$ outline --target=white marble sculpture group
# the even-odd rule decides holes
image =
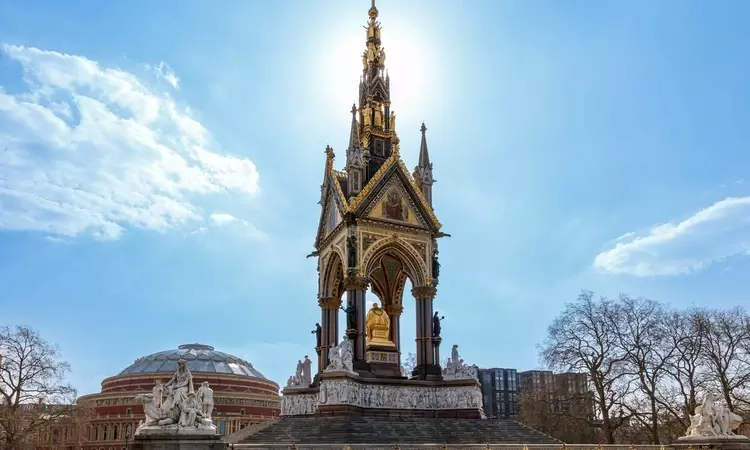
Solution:
[[[286,387],[289,388],[308,388],[312,382],[311,366],[312,362],[306,354],[303,360],[299,360],[296,368],[295,375],[289,377]]]
[[[324,370],[324,372],[346,372],[353,373],[353,342],[346,336],[344,336],[339,344],[331,348],[328,353],[329,362],[327,366]]]
[[[463,359],[461,359],[458,350],[458,345],[454,344],[451,351],[451,356],[448,360],[446,366],[443,370],[443,377],[448,380],[469,379],[477,379],[478,373],[476,366],[469,366],[465,364]]]
[[[712,393],[707,393],[704,398],[702,403],[696,407],[694,414],[691,417],[691,423],[687,431],[686,436],[679,440],[706,440],[707,438],[732,439],[748,439],[746,436],[738,435],[733,432],[740,426],[742,421],[741,417],[730,410],[726,402],[721,401],[717,401]]]
[[[145,417],[136,430],[134,435],[147,434],[211,434],[216,434],[216,429],[211,420],[214,405],[213,398],[213,391],[209,386],[208,381],[203,383],[196,393],[194,389],[192,375],[188,369],[186,361],[181,359],[178,363],[178,369],[166,384],[162,384],[160,379],[155,380],[156,384],[150,394],[138,394],[135,399],[143,404]]]

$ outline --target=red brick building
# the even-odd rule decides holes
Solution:
[[[177,369],[177,361],[182,358],[186,360],[196,388],[204,381],[208,381],[214,392],[214,403],[213,418],[220,435],[229,435],[249,425],[261,423],[274,418],[279,414],[281,401],[278,384],[265,378],[251,363],[201,344],[180,345],[177,349],[163,351],[140,358],[117,375],[103,380],[101,392],[78,398],[78,406],[92,411],[91,418],[82,430],[84,442],[80,448],[90,450],[124,450],[126,439],[132,439],[134,431],[144,416],[142,406],[133,401],[136,394],[151,392],[157,377],[166,383]]]

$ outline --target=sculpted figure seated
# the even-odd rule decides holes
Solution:
[[[374,345],[388,347],[395,347],[395,345],[390,339],[390,320],[386,312],[375,302],[366,317],[366,331],[367,345]]]

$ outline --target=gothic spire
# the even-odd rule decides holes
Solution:
[[[427,129],[423,121],[420,130],[422,134],[418,163],[414,170],[413,176],[418,186],[424,195],[430,205],[432,205],[432,184],[436,181],[433,177],[433,166],[430,160],[426,139],[426,131]]]
[[[358,110],[355,103],[354,105],[353,103],[351,112],[352,114],[352,118],[350,134],[349,145],[347,151],[348,152],[358,149],[361,145],[360,133],[359,128],[359,124],[357,121],[357,114]]]

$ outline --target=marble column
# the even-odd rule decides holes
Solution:
[[[425,379],[429,373],[434,375],[435,369],[435,357],[432,339],[432,323],[433,307],[432,303],[436,293],[436,288],[431,286],[420,286],[412,289],[412,295],[414,296],[416,304],[416,329],[417,334],[416,339],[417,348],[416,361],[416,367],[414,373],[421,379]]]
[[[322,332],[320,353],[318,363],[318,373],[322,372],[327,367],[328,361],[328,352],[330,348],[338,343],[338,335],[339,331],[338,320],[338,311],[341,304],[341,299],[336,297],[326,297],[319,300],[319,304],[321,308],[321,323]]]
[[[347,308],[354,306],[356,313],[356,329],[347,331],[348,338],[354,340],[354,362],[365,361],[365,337],[366,339],[365,330],[366,304],[365,294],[369,281],[366,277],[353,276],[349,276],[344,279],[344,284],[347,294]]]
[[[400,332],[400,320],[403,310],[403,306],[399,304],[397,305],[392,305],[384,306],[384,309],[389,318],[390,322],[389,339],[395,344],[399,354],[399,367],[401,362]]]

